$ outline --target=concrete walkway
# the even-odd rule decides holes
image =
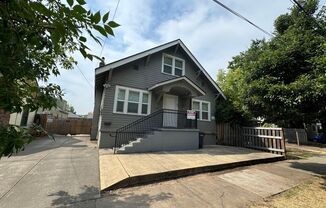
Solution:
[[[23,207],[25,208],[64,207],[68,204],[95,198],[99,198],[98,152],[95,144],[89,142],[89,136],[73,137],[57,136],[55,141],[48,138],[37,139],[27,146],[25,151],[9,158],[1,158],[0,163],[0,208],[18,208]]]
[[[217,145],[212,145],[199,150],[183,151],[156,152],[150,153],[126,154],[113,154],[111,150],[100,150],[100,169],[101,191],[105,191],[110,190],[162,180],[192,175],[205,172],[209,172],[246,165],[250,165],[265,162],[275,161],[283,159],[283,156],[245,148]]]

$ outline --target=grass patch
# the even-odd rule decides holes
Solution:
[[[254,208],[326,208],[326,176],[322,177],[316,177],[302,184],[282,193],[266,199],[263,203],[252,204],[247,207]]]
[[[304,159],[315,156],[319,156],[321,154],[317,154],[319,153],[304,150],[295,148],[288,148],[287,147],[286,152],[287,159]]]
[[[315,142],[308,141],[308,143],[306,145],[315,147],[326,148],[326,144],[319,143]]]

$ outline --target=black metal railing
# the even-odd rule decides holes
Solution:
[[[131,142],[137,140],[137,138],[141,138],[157,129],[162,128],[188,129],[197,129],[197,115],[195,120],[187,119],[187,111],[183,111],[166,109],[161,109],[150,114],[131,123],[116,130],[115,141],[115,145],[114,152],[119,148]]]

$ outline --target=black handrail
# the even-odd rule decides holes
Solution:
[[[187,119],[187,113],[188,112],[184,111],[165,109],[161,109],[154,112],[127,125],[120,128],[116,130],[114,152],[115,153],[117,149],[123,146],[128,144],[133,141],[137,140],[137,138],[141,138],[152,132],[156,129],[161,128],[177,128],[175,129],[197,128],[197,115],[195,120],[191,120]]]

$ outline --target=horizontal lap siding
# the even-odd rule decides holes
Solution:
[[[115,90],[115,86],[110,86],[106,91],[105,95],[104,106],[102,110],[102,116],[103,114],[102,121],[102,128],[101,126],[102,131],[112,131],[140,118],[141,118],[141,116],[131,115],[126,115],[113,113],[114,97]]]
[[[210,102],[211,107],[210,105],[211,111],[210,118],[215,115],[215,98],[218,92],[217,91],[212,85],[209,81],[204,75],[202,72],[198,77],[196,73],[199,70],[192,62],[190,58],[186,58],[186,76],[198,86],[206,93],[204,96],[197,97],[194,99],[202,100]],[[215,136],[216,128],[216,124],[215,120],[210,120],[212,121],[198,121],[198,126],[199,130],[208,134],[213,134],[214,138]]]
[[[162,65],[162,53],[174,54],[174,49],[166,49],[168,50],[151,55],[149,62],[145,65],[146,58],[141,59],[118,68],[114,69],[112,80],[110,83],[110,87],[106,90],[104,103],[104,107],[102,111],[103,118],[102,119],[102,131],[115,131],[116,129],[128,124],[142,117],[142,116],[129,115],[117,114],[113,113],[114,97],[116,85],[118,85],[140,89],[146,90],[150,87],[160,82],[175,78],[175,76],[167,75],[161,73]],[[195,98],[211,102],[211,116],[214,116],[215,112],[215,102],[214,100],[216,92],[212,87],[207,79],[202,77],[196,78],[196,74],[197,68],[187,56],[185,56],[184,52],[180,50],[174,55],[185,60],[186,76],[199,86],[202,89],[207,93],[205,96]],[[216,128],[215,121],[208,122],[199,120],[198,125],[201,131],[208,132],[216,132]],[[162,99],[158,101],[154,95],[152,95],[152,99],[151,112],[154,112],[162,107]],[[138,65],[138,71],[133,67]],[[110,121],[111,125],[107,125]]]
[[[103,116],[102,125],[102,131],[115,131],[116,129],[128,124],[142,117],[142,116],[133,115],[119,114],[113,113],[114,99],[115,89],[117,85],[146,90],[151,86],[163,80],[167,80],[175,77],[172,77],[167,75],[159,76],[161,68],[161,59],[158,54],[156,54],[151,56],[149,63],[145,67],[145,58],[128,64],[122,67],[113,70],[113,77],[109,87],[106,92],[105,96],[104,107],[102,111]],[[160,102],[157,103],[155,98],[153,96],[152,98],[151,113],[160,108]],[[138,70],[134,69],[134,66],[138,66]],[[109,122],[112,124],[110,125],[104,125]]]

